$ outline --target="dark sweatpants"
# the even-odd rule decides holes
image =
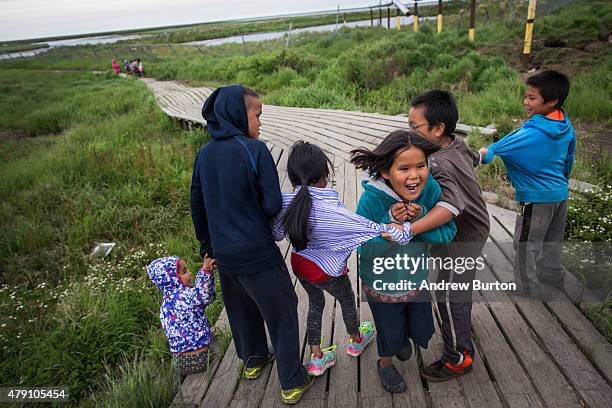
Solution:
[[[284,262],[274,268],[249,275],[227,275],[220,271],[219,275],[225,308],[230,325],[237,354],[247,367],[257,366],[265,360],[268,354],[267,338],[264,323],[266,324],[276,356],[276,364],[281,388],[285,390],[301,386],[305,381],[305,371],[301,363],[297,309],[297,299],[287,267]]]
[[[462,270],[442,269],[438,271],[436,282],[457,283],[469,283],[469,289],[435,291],[436,306],[440,315],[441,323],[440,327],[444,345],[443,354],[440,360],[456,365],[463,363],[465,352],[474,360],[475,348],[471,336],[472,287],[476,272],[476,268]],[[435,256],[457,258],[470,258],[476,260],[481,254],[484,244],[474,243],[460,243],[454,242],[449,245],[441,247],[440,252],[436,252]]]
[[[379,357],[392,357],[408,344],[411,339],[422,348],[427,348],[429,341],[434,333],[433,317],[430,293],[422,292],[418,300],[410,302],[388,303],[376,301],[368,297],[368,303],[373,316],[377,332],[377,349]]]
[[[555,203],[533,203],[523,204],[516,220],[514,239],[515,258],[514,267],[515,280],[519,291],[529,295],[537,296],[543,294],[539,283],[545,283],[557,286],[562,285],[564,278],[562,266],[564,234],[566,222],[568,201],[564,201]]]

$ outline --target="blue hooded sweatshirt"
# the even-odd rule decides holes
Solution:
[[[492,162],[494,155],[500,156],[505,166],[507,175],[516,191],[516,200],[520,202],[560,202],[568,199],[568,185],[569,177],[574,161],[574,152],[576,141],[574,131],[564,111],[564,120],[554,120],[538,114],[531,117],[522,127],[489,146],[487,155],[482,159],[484,164]]]
[[[204,103],[202,114],[207,123],[212,140],[200,149],[195,160],[191,186],[191,214],[202,257],[206,254],[216,259],[220,272],[226,274],[241,275],[252,274],[275,266],[284,261],[272,234],[271,222],[281,209],[282,199],[277,171],[272,157],[267,147],[263,142],[248,137],[248,121],[242,86],[232,85],[216,89]]]

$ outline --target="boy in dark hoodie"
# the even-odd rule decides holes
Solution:
[[[278,176],[272,156],[264,143],[258,140],[262,104],[256,92],[239,84],[216,89],[204,103],[202,113],[212,140],[200,149],[195,160],[191,189],[191,212],[197,238],[201,244],[200,253],[206,264],[216,262],[225,306],[237,353],[244,363],[243,378],[255,379],[261,374],[263,366],[273,361],[274,355],[269,352],[264,323],[267,327],[276,356],[278,376],[281,386],[281,401],[290,405],[298,402],[312,381],[301,365],[297,309],[297,298],[284,259],[273,237],[271,223],[283,206]]]
[[[514,271],[518,294],[526,296],[542,296],[540,282],[559,287],[563,282],[562,259],[562,246],[566,221],[569,177],[573,166],[576,138],[568,117],[561,107],[569,92],[569,79],[558,71],[548,70],[527,78],[523,103],[529,118],[522,127],[489,146],[480,150],[482,164],[490,163],[495,155],[501,157],[508,177],[516,191],[515,197],[520,204],[520,211],[517,217],[514,235],[515,258]]]

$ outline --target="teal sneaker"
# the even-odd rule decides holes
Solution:
[[[370,321],[365,321],[361,323],[359,328],[360,336],[360,340],[359,342],[349,339],[349,344],[347,348],[347,354],[356,357],[360,355],[364,350],[366,346],[374,339],[375,333],[375,329],[373,323]]]
[[[329,368],[335,365],[336,360],[335,355],[336,345],[332,346],[321,350],[323,355],[319,357],[311,354],[307,369],[308,374],[314,376],[319,376],[323,374]]]

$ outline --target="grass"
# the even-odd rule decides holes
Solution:
[[[22,51],[27,51],[49,47],[49,45],[45,43],[37,43],[33,44],[27,43],[0,43],[0,54],[5,53],[17,52]]]
[[[207,139],[206,133],[181,131],[159,109],[142,82],[121,79],[111,74],[94,75],[86,70],[110,71],[110,53],[108,48],[81,47],[70,50],[55,50],[35,58],[3,62],[0,77],[0,132],[17,136],[0,141],[0,224],[5,232],[0,238],[0,383],[35,386],[61,383],[70,387],[73,406],[126,406],[168,405],[178,384],[158,319],[160,294],[147,280],[143,268],[156,257],[173,253],[186,256],[192,271],[197,265],[197,246],[193,237],[187,198],[194,153]],[[519,126],[522,119],[523,74],[514,69],[511,61],[489,52],[493,47],[520,37],[520,24],[505,23],[479,29],[476,43],[469,42],[464,34],[457,34],[452,16],[443,35],[434,34],[434,24],[421,24],[422,32],[369,29],[341,30],[336,39],[331,33],[295,36],[287,50],[285,40],[205,48],[203,56],[195,47],[176,47],[150,48],[144,63],[147,74],[160,79],[176,79],[211,86],[239,81],[263,93],[265,104],[357,110],[394,114],[405,113],[409,100],[422,91],[435,87],[452,90],[458,101],[462,122],[479,125],[496,124],[502,135]],[[572,73],[572,91],[566,105],[571,121],[607,127],[612,116],[610,54],[603,53],[597,62]],[[587,195],[572,199],[579,217],[572,215],[568,230],[575,239],[599,240],[611,230],[589,215],[609,212],[608,201]],[[608,155],[578,148],[574,175],[603,186],[612,174]],[[538,19],[544,33],[560,34],[576,24],[571,13],[591,2],[582,1],[561,11],[565,17],[552,16]],[[479,170],[479,180],[485,189],[503,187],[511,195],[500,161]],[[95,243],[108,241],[119,243],[107,261],[95,262],[87,258]],[[610,340],[610,302],[589,313]],[[610,7],[606,2],[594,1],[599,11],[591,28],[607,23]],[[206,310],[213,322],[223,308],[220,298]],[[128,45],[112,47],[121,59],[135,56]],[[491,141],[473,133],[469,141],[476,148]],[[579,41],[592,41],[597,30],[589,30]]]
[[[154,258],[174,253],[186,257],[193,271],[197,265],[197,247],[193,235],[187,199],[194,153],[208,139],[204,133],[181,131],[162,113],[142,83],[86,73],[32,72],[5,70],[0,78],[4,97],[0,103],[2,129],[24,129],[25,138],[0,142],[0,192],[3,198],[0,208],[0,222],[6,232],[0,239],[0,383],[27,386],[62,384],[68,386],[73,404],[86,405],[96,401],[107,401],[130,392],[130,384],[140,383],[147,367],[163,367],[164,372],[146,379],[154,396],[133,394],[135,408],[152,398],[167,406],[176,389],[165,337],[159,323],[160,292],[148,281],[144,267]],[[87,257],[94,245],[102,241],[112,241],[118,244],[110,259],[98,264]],[[223,307],[220,297],[207,311],[213,323]],[[24,116],[14,106],[29,106]]]

